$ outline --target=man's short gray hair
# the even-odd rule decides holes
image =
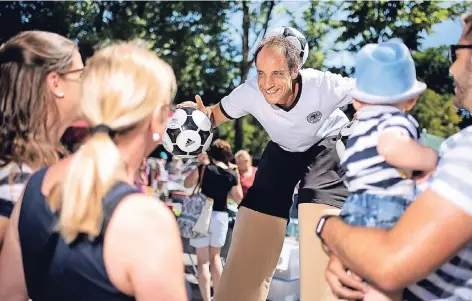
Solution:
[[[281,35],[271,36],[264,39],[258,44],[255,54],[255,60],[257,64],[257,57],[259,53],[264,47],[269,48],[274,48],[280,51],[287,61],[289,69],[292,72],[300,66],[300,52],[288,39]]]

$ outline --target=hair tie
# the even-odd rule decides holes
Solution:
[[[116,131],[112,129],[108,126],[104,124],[100,124],[96,126],[95,127],[89,128],[89,132],[92,136],[93,135],[97,133],[105,133],[109,135],[112,139],[115,136],[116,132]]]

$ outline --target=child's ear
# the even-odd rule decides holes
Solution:
[[[405,107],[405,111],[409,111],[413,109],[413,108],[416,104],[417,100],[418,100],[419,96],[416,97],[407,101],[406,102]]]
[[[353,98],[352,101],[353,106],[356,111],[357,111],[362,107],[363,103],[358,100]]]

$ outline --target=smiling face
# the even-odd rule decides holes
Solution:
[[[276,105],[274,104],[284,105],[293,97],[294,91],[292,83],[296,78],[298,70],[290,70],[287,59],[284,56],[279,50],[273,47],[263,47],[257,55],[256,66],[257,68],[258,84],[260,90],[264,96],[265,100],[270,104]]]

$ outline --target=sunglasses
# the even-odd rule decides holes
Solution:
[[[80,72],[79,76],[80,80],[82,77],[82,73],[83,75],[84,68],[79,68],[81,69],[75,69],[68,71],[60,73],[59,74],[63,76],[70,74],[72,74]]]
[[[449,58],[451,63],[454,63],[457,58],[456,54],[456,50],[461,49],[472,49],[472,45],[450,45],[449,52]]]

